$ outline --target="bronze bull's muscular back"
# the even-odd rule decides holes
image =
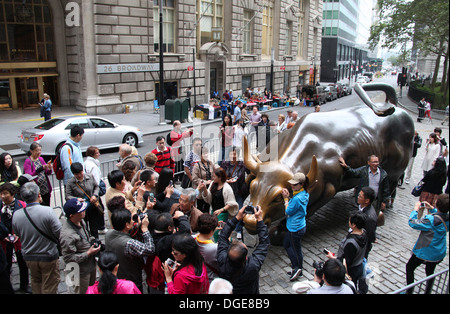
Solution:
[[[349,189],[357,185],[358,179],[344,179],[344,171],[338,160],[339,156],[343,157],[351,167],[355,168],[367,164],[367,157],[373,154],[380,158],[381,166],[388,174],[393,190],[406,167],[411,156],[414,133],[413,119],[405,111],[388,103],[397,104],[395,91],[390,85],[379,83],[363,86],[367,90],[381,90],[386,92],[387,100],[385,104],[373,104],[360,86],[356,85],[355,90],[365,103],[346,109],[328,112],[311,113],[302,117],[293,128],[280,134],[277,140],[272,140],[264,152],[257,157],[249,155],[247,139],[244,139],[244,163],[251,172],[249,176],[251,201],[256,205],[260,205],[264,214],[264,220],[268,225],[273,221],[284,217],[284,207],[281,193],[282,187],[291,188],[287,181],[297,172],[306,173],[310,183],[309,191],[310,197],[307,211],[309,216],[333,198],[337,192]],[[255,217],[247,215],[245,219],[245,225],[249,232],[255,232]]]

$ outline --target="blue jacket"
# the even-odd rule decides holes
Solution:
[[[434,209],[427,215],[418,220],[418,211],[413,211],[409,218],[409,225],[414,229],[421,231],[418,239],[413,249],[413,253],[419,258],[426,261],[437,262],[442,260],[446,255],[446,234],[449,227],[448,214],[436,214],[437,210]],[[445,220],[446,228],[440,219],[436,217],[438,215]]]
[[[286,221],[287,229],[291,232],[296,232],[306,227],[306,219],[307,207],[309,199],[309,193],[303,190],[297,194],[290,200],[287,208],[285,212],[287,216],[287,223]]]
[[[83,164],[83,158],[81,150],[81,144],[75,142],[69,138],[66,142],[72,144],[73,152],[69,145],[64,145],[61,150],[60,153],[61,165],[64,172],[64,184],[66,184],[69,179],[73,177],[73,173],[71,171],[70,167],[72,163],[77,162]]]

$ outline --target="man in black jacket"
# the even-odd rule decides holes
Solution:
[[[250,256],[248,256],[248,247],[242,242],[237,242],[230,243],[228,239],[231,233],[235,228],[238,222],[244,218],[246,206],[242,207],[236,216],[228,220],[219,236],[217,254],[217,260],[220,266],[220,273],[221,277],[231,282],[233,286],[233,294],[259,294],[259,272],[267,255],[270,242],[268,234],[268,229],[262,220],[262,212],[259,206],[254,208],[255,217],[257,221],[257,230],[259,241],[258,245]]]
[[[358,195],[357,202],[359,206],[359,210],[366,214],[367,218],[366,223],[364,228],[367,233],[369,242],[366,249],[365,258],[368,258],[368,255],[372,247],[372,243],[375,243],[376,239],[377,215],[372,203],[375,197],[375,194],[372,188],[368,187],[363,187]]]
[[[377,213],[384,210],[388,204],[390,198],[390,194],[389,179],[387,174],[385,170],[379,167],[379,159],[376,155],[372,155],[368,157],[368,164],[364,166],[354,169],[348,166],[343,158],[339,156],[339,161],[342,167],[344,167],[347,175],[354,178],[360,178],[360,182],[356,189],[356,198],[364,185],[365,186],[369,186],[374,190],[375,194],[374,206]]]

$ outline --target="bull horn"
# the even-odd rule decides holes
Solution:
[[[366,84],[363,86],[356,84],[354,86],[355,91],[358,95],[369,108],[371,108],[376,115],[384,117],[384,116],[388,116],[394,113],[395,109],[394,105],[397,105],[398,101],[395,90],[391,85],[384,83],[373,83],[371,84]],[[380,103],[373,103],[369,96],[367,95],[366,91],[377,91],[379,90],[385,92],[386,96],[386,103],[382,104]]]
[[[318,180],[319,169],[317,159],[315,155],[313,155],[312,158],[310,169],[307,175],[307,176],[309,183],[309,190],[311,189]]]
[[[244,162],[245,167],[249,169],[253,174],[257,174],[258,170],[258,164],[253,158],[250,154],[250,151],[248,141],[246,136],[244,136],[243,139]]]

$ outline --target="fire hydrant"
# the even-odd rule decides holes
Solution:
[[[125,114],[131,113],[130,112],[130,106],[129,105],[125,105]]]

